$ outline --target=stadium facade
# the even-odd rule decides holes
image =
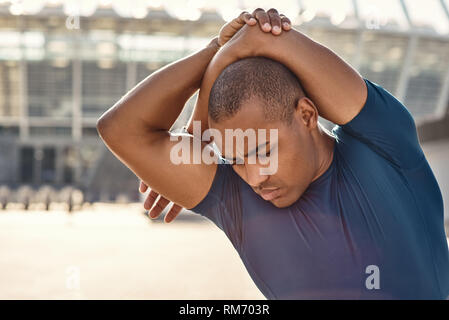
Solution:
[[[33,186],[52,185],[57,188],[69,185],[82,189],[88,201],[108,201],[123,196],[130,200],[138,200],[138,179],[108,151],[98,137],[95,125],[98,117],[137,83],[159,68],[200,48],[215,36],[227,17],[242,9],[253,10],[255,1],[235,1],[225,8],[214,1],[206,7],[184,7],[188,1],[173,1],[173,6],[148,6],[149,1],[138,1],[136,7],[120,0],[121,8],[108,1],[31,1],[28,8],[25,1],[0,1],[0,183],[14,188],[26,184]],[[419,124],[423,124],[425,140],[449,137],[447,116],[449,89],[449,1],[362,1],[331,1],[336,9],[329,8],[329,1],[285,1],[285,10],[279,9],[293,20],[295,27],[335,51],[367,78],[380,84],[406,104]],[[195,102],[195,95],[189,101],[178,123],[183,125],[187,120]],[[439,126],[438,132],[432,129]]]

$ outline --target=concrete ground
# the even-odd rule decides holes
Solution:
[[[222,231],[208,221],[187,211],[177,220],[169,224],[159,221],[153,222],[143,215],[141,204],[120,205],[96,204],[70,215],[62,209],[52,208],[51,212],[39,211],[28,212],[9,208],[5,211],[0,211],[0,299],[265,299],[253,283],[236,252]]]

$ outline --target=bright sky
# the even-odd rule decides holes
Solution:
[[[257,7],[268,9],[273,7],[290,17],[294,21],[310,21],[317,17],[328,16],[333,24],[338,25],[348,17],[354,17],[357,11],[360,18],[375,27],[381,27],[387,24],[394,24],[404,29],[408,27],[408,20],[400,0],[266,0],[135,0],[0,0],[0,5],[9,6],[10,13],[17,15],[38,13],[45,5],[54,6],[63,5],[64,13],[68,15],[78,14],[84,16],[93,15],[98,7],[110,7],[118,14],[125,17],[144,18],[152,8],[163,8],[171,15],[182,20],[196,20],[200,18],[202,10],[215,10],[227,21],[234,17],[243,9],[251,11]],[[418,27],[432,26],[435,31],[444,34],[449,33],[449,20],[448,13],[443,9],[442,2],[449,8],[449,0],[404,0],[412,24]],[[301,16],[296,15],[301,11]]]

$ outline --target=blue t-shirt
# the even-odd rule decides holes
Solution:
[[[237,251],[255,284],[268,299],[443,299],[449,296],[449,251],[444,230],[442,197],[438,185],[419,144],[413,118],[404,106],[385,89],[365,79],[368,92],[366,103],[358,115],[348,123],[333,129],[335,141],[333,160],[327,171],[311,183],[303,195],[289,207],[278,208],[258,195],[237,175],[229,164],[219,164],[208,195],[192,210],[210,219],[226,234]]]

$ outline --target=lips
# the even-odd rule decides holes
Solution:
[[[270,201],[276,198],[280,195],[280,188],[277,188],[273,189],[262,189],[260,193],[261,197],[265,200],[268,201]]]

